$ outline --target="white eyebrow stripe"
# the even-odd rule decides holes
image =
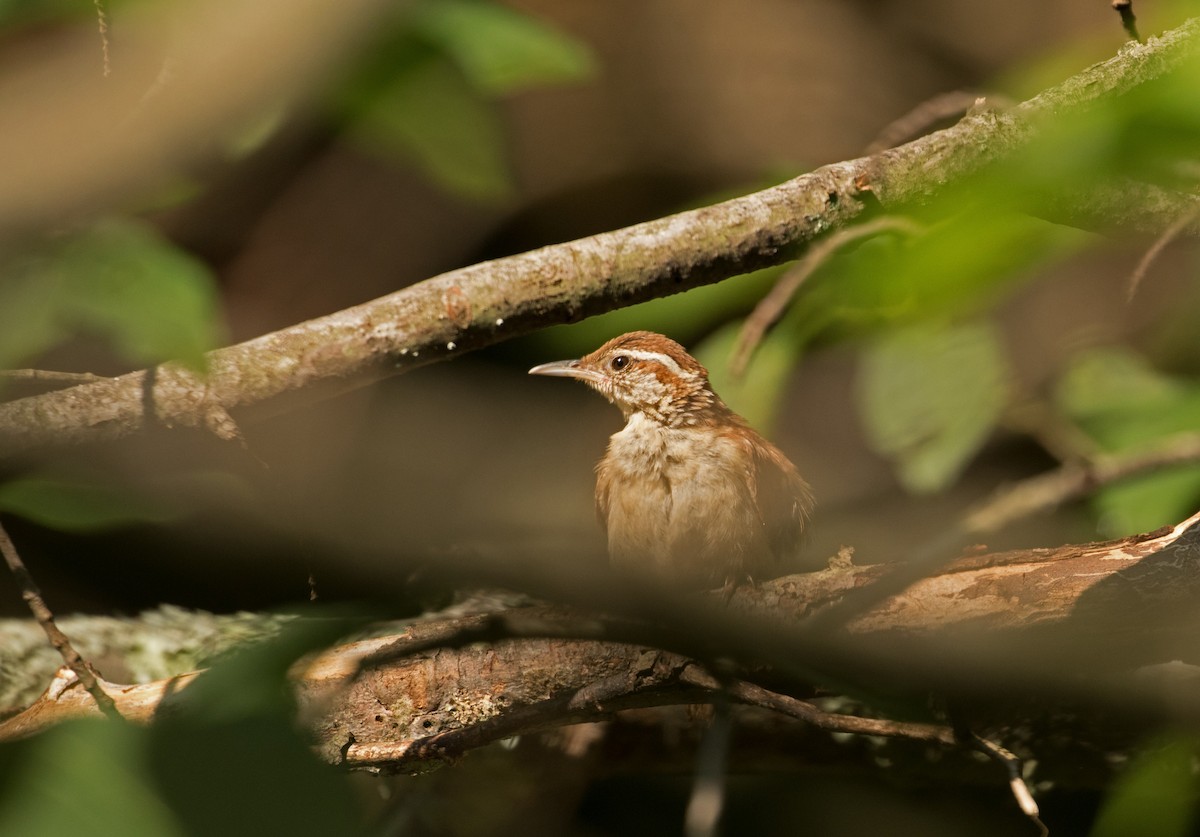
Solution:
[[[641,350],[625,350],[621,352],[631,358],[639,360],[657,361],[661,363],[669,369],[675,374],[681,377],[694,377],[694,373],[683,369],[674,358],[664,353]]]

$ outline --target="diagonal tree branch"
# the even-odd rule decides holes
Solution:
[[[619,230],[449,272],[368,303],[213,352],[206,378],[173,364],[0,405],[0,457],[46,447],[120,438],[153,426],[209,428],[223,438],[237,438],[230,412],[285,409],[294,399],[322,397],[559,322],[567,322],[795,258],[818,237],[852,223],[876,201],[888,208],[927,200],[982,169],[1016,153],[1038,137],[1042,122],[1123,94],[1178,67],[1197,48],[1200,20],[1194,20],[1143,45],[1134,45],[1009,111],[973,114],[955,126],[871,157],[832,164],[761,192]],[[1125,190],[1115,219],[1125,227],[1160,232],[1197,203],[1195,196],[1175,196],[1147,185],[1133,202]]]

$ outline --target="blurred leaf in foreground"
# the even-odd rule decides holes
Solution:
[[[52,837],[84,831],[93,837],[170,837],[187,833],[159,794],[148,763],[147,744],[149,731],[137,726],[96,719],[63,723],[30,740],[5,745],[0,760],[6,763],[6,780],[0,784],[6,790],[0,798],[0,834],[28,837]]]
[[[1200,793],[1195,766],[1197,755],[1196,741],[1191,738],[1181,737],[1148,749],[1132,762],[1114,786],[1099,813],[1090,837],[1123,837],[1136,834],[1140,837],[1185,837],[1193,832],[1191,826],[1195,819],[1196,805]]]

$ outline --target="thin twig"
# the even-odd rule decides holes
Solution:
[[[889,216],[879,218],[843,229],[814,244],[800,261],[783,273],[772,289],[758,304],[743,324],[730,364],[730,372],[736,376],[742,376],[752,353],[756,350],[768,328],[775,323],[786,309],[797,291],[808,278],[835,253],[848,244],[886,232],[899,232],[913,236],[922,230],[921,226],[906,218]]]
[[[968,513],[961,525],[963,532],[971,537],[997,531],[1019,519],[1041,511],[1049,510],[1104,486],[1164,468],[1200,462],[1200,433],[1178,434],[1152,449],[1119,454],[1098,455],[1088,464],[1067,464],[1055,470],[1018,482]]]
[[[1136,24],[1136,18],[1134,14],[1132,0],[1112,0],[1112,8],[1117,11],[1120,16],[1122,25],[1130,39],[1143,43],[1143,41],[1138,31]]]
[[[1182,215],[1173,223],[1155,240],[1142,257],[1131,275],[1127,291],[1127,302],[1131,302],[1150,267],[1168,245],[1200,217],[1200,205]]]
[[[1026,516],[1051,509],[1106,485],[1164,468],[1200,462],[1200,432],[1176,435],[1162,445],[1153,449],[1100,457],[1087,464],[1069,463],[1049,472],[1021,481],[1001,491],[990,500],[976,507],[963,518],[915,551],[912,557],[872,583],[849,591],[842,599],[809,618],[810,628],[822,630],[837,629],[889,598],[902,592],[915,583],[931,575],[956,556],[965,541],[999,530]]]
[[[111,718],[121,718],[111,697],[104,691],[99,682],[100,676],[93,666],[77,652],[66,635],[56,625],[53,614],[47,606],[35,581],[21,559],[4,527],[0,523],[0,550],[20,589],[23,598],[54,648],[58,650],[66,666],[72,670],[103,712]]]
[[[950,91],[935,96],[921,103],[883,128],[873,142],[863,152],[869,156],[899,145],[929,132],[940,123],[960,118],[989,101],[997,107],[1009,107],[1013,103],[1006,98],[995,96],[986,97],[981,94],[965,91]]]
[[[742,702],[762,707],[798,718],[825,731],[893,737],[951,746],[962,744],[952,727],[946,725],[900,722],[829,713],[808,702],[770,691],[749,682],[741,681],[728,685],[729,694]],[[998,744],[971,733],[967,740],[971,747],[984,753],[1004,766],[1008,774],[1010,787],[1021,811],[1037,824],[1044,837],[1048,833],[1039,817],[1039,809],[1022,776],[1021,759]],[[690,682],[686,670],[680,682]]]
[[[97,14],[99,34],[101,42],[102,54],[102,73],[103,77],[107,78],[111,75],[111,71],[109,41],[109,26],[103,0],[93,0]]]
[[[1003,766],[1008,774],[1010,788],[1019,807],[1026,816],[1036,824],[1039,829],[1041,837],[1046,837],[1050,832],[1040,818],[1040,810],[1022,775],[1022,763],[1019,757],[1000,745],[971,732],[969,740],[973,749],[983,753]]]
[[[1102,454],[1099,444],[1080,427],[1064,416],[1061,411],[1043,399],[1035,397],[1018,397],[1012,405],[1006,409],[1003,419],[1004,426],[1016,432],[1030,437],[1061,464],[1066,464],[1092,461]]]
[[[730,696],[739,702],[764,708],[795,718],[823,731],[905,739],[954,747],[957,743],[953,729],[944,725],[896,721],[830,713],[810,702],[772,691],[745,680],[733,680],[724,686]],[[696,666],[688,666],[678,678],[682,684],[696,686],[712,690],[722,688],[721,684],[711,675]]]
[[[5,379],[24,382],[49,383],[68,385],[72,385],[110,380],[108,377],[86,372],[72,372],[32,369],[15,369],[13,370],[0,370],[0,379]]]

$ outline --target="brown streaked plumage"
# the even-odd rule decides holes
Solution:
[[[797,548],[812,506],[811,490],[785,455],[727,407],[711,389],[706,369],[674,341],[653,332],[639,331],[617,337],[581,359],[542,364],[529,373],[580,378],[620,408],[627,425],[611,437],[607,452],[597,467],[596,501],[598,514],[607,531],[610,557],[616,567],[689,587],[712,587],[735,584],[747,577],[768,578],[774,569]]]

